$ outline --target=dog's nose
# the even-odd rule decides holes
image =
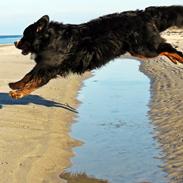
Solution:
[[[14,43],[15,47],[17,45],[17,41],[15,41]]]
[[[18,47],[19,41],[15,41],[14,44],[17,48],[17,45]]]

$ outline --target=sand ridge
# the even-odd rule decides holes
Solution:
[[[168,174],[168,179],[172,183],[183,183],[183,99],[183,64],[178,64],[176,65],[172,63],[165,57],[160,57],[156,59],[150,59],[143,62],[140,67],[140,70],[148,76],[151,80],[151,100],[149,106],[150,107],[149,112],[150,117],[155,127],[155,137],[157,138],[164,153],[163,159],[165,163],[162,167]],[[180,29],[170,29],[163,33],[163,37],[169,42],[176,46],[180,51],[183,46],[183,31]]]
[[[3,183],[54,183],[64,182],[59,178],[59,174],[70,164],[70,157],[73,156],[72,149],[73,146],[78,145],[77,141],[72,139],[69,135],[70,127],[71,122],[76,114],[62,107],[67,103],[76,109],[78,102],[76,96],[83,79],[89,76],[89,72],[82,76],[72,75],[65,79],[61,78],[50,81],[49,84],[37,90],[27,97],[20,100],[14,100],[9,97],[8,92],[9,92],[8,83],[22,78],[27,72],[31,70],[34,64],[34,60],[30,60],[30,56],[22,56],[18,50],[14,48],[14,46],[9,45],[0,47],[0,137],[0,182]]]

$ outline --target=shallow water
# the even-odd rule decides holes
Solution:
[[[75,156],[72,160],[72,166],[65,171],[74,173],[81,172],[102,179],[106,179],[112,183],[137,183],[145,181],[156,183],[166,183],[167,181],[165,177],[166,175],[160,167],[163,163],[161,159],[159,159],[161,153],[156,142],[153,138],[153,127],[147,116],[148,108],[148,104],[150,97],[149,89],[150,85],[149,79],[138,70],[139,62],[132,60],[116,59],[116,61],[111,63],[99,70],[95,71],[94,76],[84,82],[84,86],[80,92],[78,98],[81,102],[81,104],[78,110],[79,114],[72,128],[71,136],[84,142],[83,145],[74,149]]]

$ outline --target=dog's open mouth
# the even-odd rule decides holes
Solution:
[[[22,54],[24,55],[28,55],[29,53],[29,51],[27,50],[22,50]]]
[[[22,54],[25,55],[29,54],[30,52],[30,45],[27,43],[21,41],[17,41],[13,44],[15,44],[15,47],[21,50],[22,50]]]

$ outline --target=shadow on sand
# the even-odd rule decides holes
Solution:
[[[33,104],[49,107],[56,107],[65,109],[75,113],[77,113],[76,109],[75,109],[67,104],[58,103],[50,100],[44,99],[44,98],[37,95],[30,95],[18,100],[12,99],[9,95],[8,93],[0,93],[0,108],[1,110],[4,106],[5,105],[26,105],[31,103]]]

